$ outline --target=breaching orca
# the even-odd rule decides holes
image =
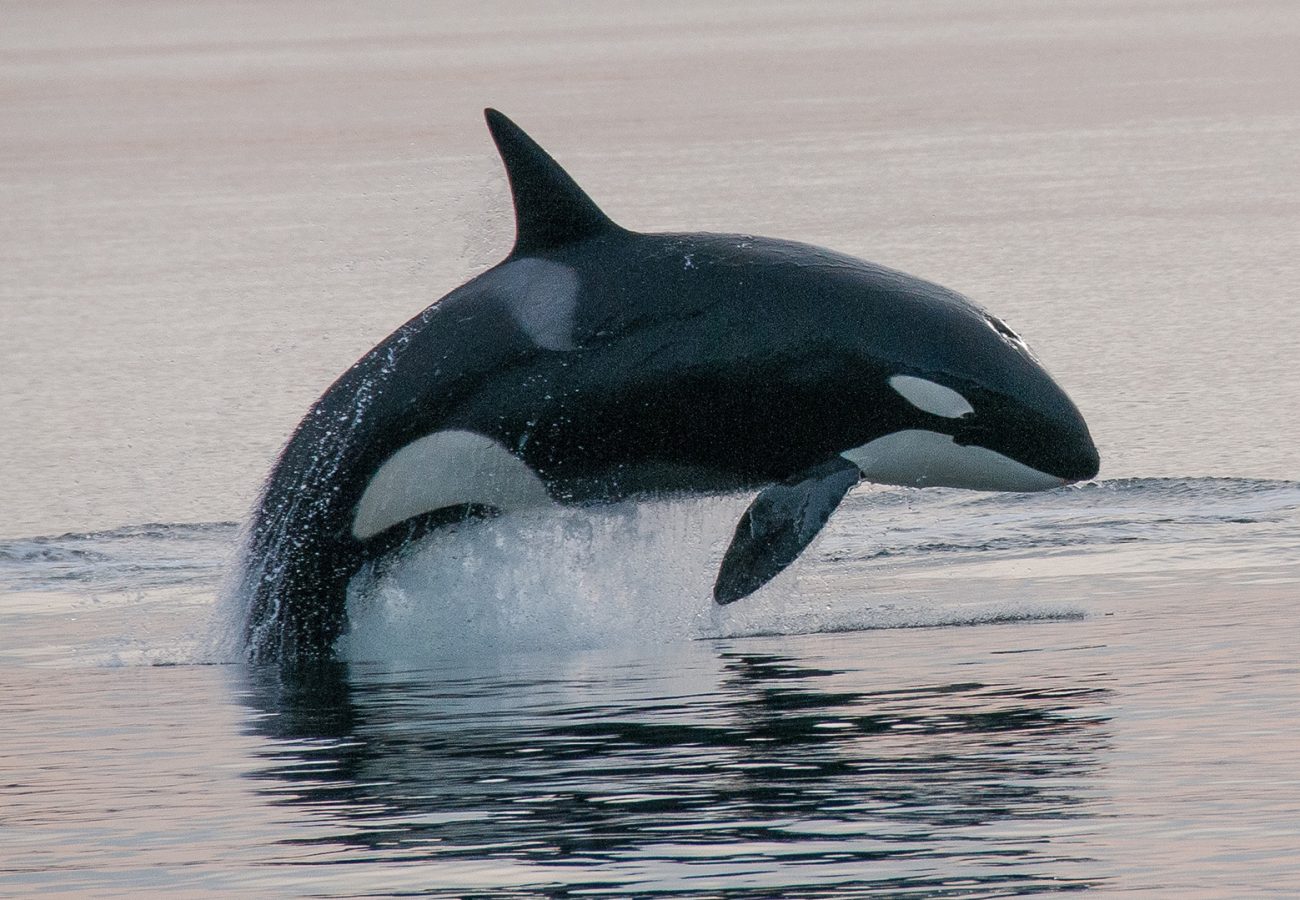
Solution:
[[[905,274],[813,246],[746,235],[635,233],[613,223],[546,152],[500,112],[486,110],[486,121],[506,167],[515,205],[517,240],[505,260],[425,309],[346,371],[313,406],[278,457],[248,530],[243,587],[249,604],[244,637],[253,659],[325,657],[346,624],[346,585],[363,564],[436,527],[474,516],[555,504],[602,504],[641,496],[760,491],[738,525],[715,582],[715,602],[728,604],[758,589],[800,555],[850,488],[862,479],[889,484],[1032,492],[1094,477],[1099,456],[1079,411],[1011,328],[958,293]]]

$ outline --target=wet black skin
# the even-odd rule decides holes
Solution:
[[[542,349],[522,328],[492,269],[426,309],[355,364],[314,405],[280,456],[251,525],[244,588],[250,599],[246,640],[254,658],[298,659],[326,656],[346,623],[346,584],[360,566],[430,527],[463,518],[467,509],[438,510],[361,543],[351,537],[352,516],[371,476],[399,448],[433,431],[463,429],[490,436],[536,471],[556,501],[573,504],[611,502],[639,496],[754,491],[798,476],[849,450],[901,429],[928,429],[992,450],[1069,482],[1090,478],[1098,472],[1098,454],[1076,407],[1007,327],[949,289],[827,250],[785,241],[734,235],[633,233],[610,223],[552,161],[511,123],[488,113],[516,194],[519,239],[502,266],[528,256],[569,267],[579,280],[571,350]],[[976,411],[958,420],[928,414],[907,403],[886,381],[898,373],[922,377],[959,391]],[[532,295],[527,302],[545,305],[553,298]]]

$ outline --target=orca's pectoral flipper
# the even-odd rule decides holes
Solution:
[[[752,594],[794,561],[819,532],[844,496],[862,477],[857,466],[841,457],[832,460],[801,472],[785,482],[768,487],[760,493],[741,518],[722,562],[714,589],[714,600],[721,605],[728,604]]]

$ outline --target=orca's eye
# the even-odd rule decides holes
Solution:
[[[936,416],[955,419],[972,414],[974,410],[971,404],[957,391],[926,379],[907,375],[895,375],[888,379],[889,386],[916,408]]]

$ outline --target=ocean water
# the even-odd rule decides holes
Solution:
[[[0,895],[998,897],[1087,890],[1099,896],[1300,897],[1300,100],[1293,73],[1300,14],[1290,3],[1007,3],[437,4],[50,3],[0,6],[0,782]],[[1085,413],[1103,456],[1098,481],[1034,495],[859,487],[802,562],[750,600],[717,610],[707,591],[745,497],[651,503],[500,519],[427,539],[354,588],[338,662],[293,674],[241,663],[229,591],[240,527],[276,451],[309,403],[355,358],[424,305],[499,258],[510,242],[509,201],[480,116],[486,104],[504,109],[554,153],[615,219],[634,228],[748,231],[821,243],[947,284],[975,298],[1021,331]]]
[[[733,895],[988,897],[1087,889],[1179,896],[1299,891],[1296,746],[1300,715],[1294,630],[1300,483],[1238,479],[1131,479],[1039,495],[883,490],[856,493],[808,563],[733,612],[702,603],[720,548],[706,537],[732,521],[706,503],[665,504],[530,522],[500,520],[417,548],[382,582],[359,593],[339,663],[297,674],[226,663],[205,619],[234,545],[234,524],[154,526],[0,542],[5,611],[4,857],[0,886],[20,894],[45,889],[101,895],[152,890],[285,895]]]

